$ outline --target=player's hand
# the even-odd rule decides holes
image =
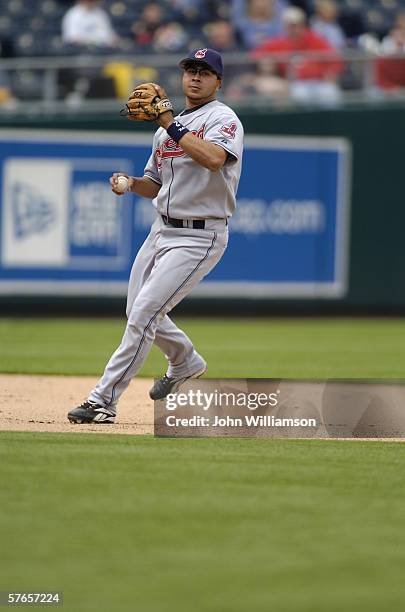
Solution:
[[[159,125],[165,129],[172,123],[174,119],[174,113],[170,110],[159,115],[156,121]],[[168,99],[168,96],[164,88],[154,82],[153,85],[159,98],[162,100]]]
[[[168,98],[167,94],[164,88],[158,84],[154,83],[151,83],[160,99],[164,99]]]
[[[131,191],[134,184],[134,178],[126,174],[121,172],[116,172],[118,173],[113,173],[109,180],[112,190],[115,194],[120,196],[127,192]],[[127,191],[123,191],[119,189],[118,184],[118,177],[121,177],[119,176],[124,176],[128,181],[128,187]]]

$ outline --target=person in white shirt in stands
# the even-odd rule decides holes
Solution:
[[[112,47],[116,46],[118,42],[118,38],[114,31],[109,17],[105,10],[99,6],[99,0],[78,0],[78,2],[66,12],[62,20],[62,39],[65,44],[78,45],[92,45],[100,47]]]

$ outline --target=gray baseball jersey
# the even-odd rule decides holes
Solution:
[[[243,141],[243,128],[235,113],[227,106],[217,101],[212,101],[198,108],[185,111],[176,118],[198,137],[220,145],[229,154],[225,164],[218,172],[211,172],[193,160],[163,129],[159,129],[155,134],[152,154],[145,169],[145,175],[162,186],[154,203],[159,213],[148,237],[138,253],[132,269],[128,290],[127,311],[128,323],[121,343],[110,359],[101,378],[91,393],[89,400],[102,406],[108,413],[98,412],[97,420],[109,419],[115,412],[118,399],[141,367],[153,343],[159,347],[168,359],[167,376],[182,380],[203,373],[206,367],[205,361],[197,352],[188,336],[171,321],[168,314],[212,269],[222,257],[228,243],[228,227],[226,220],[235,210],[235,196],[240,176]],[[182,220],[204,219],[203,229],[188,225],[173,226],[160,215]]]
[[[241,171],[243,140],[243,126],[233,110],[221,102],[215,100],[197,108],[184,111],[175,118],[198,137],[219,145],[228,152],[228,158],[222,169],[215,173],[201,166],[183,151],[181,144],[174,141],[163,128],[159,128],[155,134],[153,144],[153,150],[143,174],[162,186],[157,197],[153,202],[159,213],[173,218],[186,219],[229,218],[235,210],[235,198]]]

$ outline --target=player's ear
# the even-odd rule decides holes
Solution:
[[[221,89],[222,85],[222,81],[219,77],[217,80],[217,91]]]

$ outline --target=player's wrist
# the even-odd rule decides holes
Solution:
[[[179,122],[180,121],[174,120],[166,129],[166,130],[170,137],[178,143],[189,131],[186,127]]]
[[[157,120],[158,124],[165,129],[171,124],[172,124],[174,120],[174,116],[172,111],[168,111],[159,115],[159,116]]]
[[[129,186],[128,191],[133,192],[134,192],[135,189],[138,181],[139,181],[139,178],[137,177],[129,176],[128,178]]]

